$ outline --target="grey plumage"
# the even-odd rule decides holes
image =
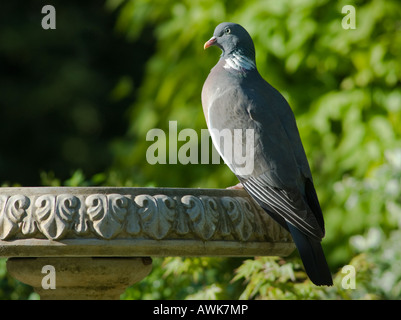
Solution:
[[[233,133],[235,129],[251,129],[254,135],[254,145],[251,152],[246,157],[253,161],[252,170],[245,173],[242,166],[231,159],[225,159],[224,144],[219,144],[219,138],[211,132],[213,142],[225,161],[236,175],[245,189],[263,209],[292,234],[309,277],[316,285],[332,285],[332,279],[320,243],[325,234],[323,216],[315,190],[311,173],[292,110],[283,96],[260,76],[255,63],[255,51],[252,39],[244,28],[235,23],[222,23],[216,27],[213,37],[205,44],[205,48],[216,44],[222,51],[220,59],[207,78],[202,89],[202,104],[208,126],[210,131],[227,129]],[[234,155],[241,156],[246,148],[245,134],[243,133],[242,146],[235,145],[232,151]]]

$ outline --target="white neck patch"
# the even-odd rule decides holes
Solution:
[[[255,63],[250,59],[243,55],[237,53],[233,53],[231,57],[225,59],[226,64],[225,62],[224,68],[227,69],[233,69],[239,71],[243,71],[243,69],[247,70],[251,70],[256,68]]]

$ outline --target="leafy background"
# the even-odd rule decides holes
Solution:
[[[152,142],[146,141],[146,133],[155,127],[168,131],[168,121],[177,121],[178,129],[191,128],[198,132],[206,126],[200,102],[202,84],[221,53],[216,47],[203,51],[203,43],[210,38],[216,25],[224,20],[240,23],[249,31],[255,42],[257,63],[260,73],[287,98],[295,114],[303,143],[310,163],[326,223],[327,236],[322,242],[336,282],[332,288],[317,288],[306,279],[297,252],[288,257],[212,258],[155,258],[152,274],[125,291],[124,299],[401,299],[401,230],[401,4],[398,0],[344,1],[315,0],[249,1],[222,0],[184,1],[108,0],[103,3],[96,1],[23,1],[3,1],[0,5],[0,180],[1,186],[84,185],[224,188],[238,182],[225,165],[183,164],[149,165],[146,160],[146,151]],[[4,258],[0,264],[0,299],[38,299],[31,289],[7,276]],[[41,7],[51,3],[57,10],[57,30],[41,29]],[[342,7],[351,4],[356,8],[356,30],[342,29]],[[356,289],[343,289],[341,267],[352,264],[356,271]]]

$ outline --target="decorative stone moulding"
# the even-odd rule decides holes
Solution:
[[[150,257],[165,256],[238,256],[289,255],[295,248],[289,233],[275,222],[242,190],[153,188],[41,187],[37,188],[0,188],[0,257],[8,257],[7,268],[10,275],[32,286],[42,299],[118,299],[127,287],[147,276],[152,268]],[[43,283],[43,266],[50,266],[54,272],[55,289],[49,290]]]
[[[289,255],[295,248],[289,233],[275,222],[242,190],[206,189],[146,188],[80,187],[45,187],[29,188],[0,188],[0,256],[7,257],[92,256],[218,256]]]

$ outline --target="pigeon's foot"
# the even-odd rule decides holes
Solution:
[[[239,183],[235,185],[227,188],[225,189],[236,190],[240,190],[245,188],[243,187],[242,183]]]

